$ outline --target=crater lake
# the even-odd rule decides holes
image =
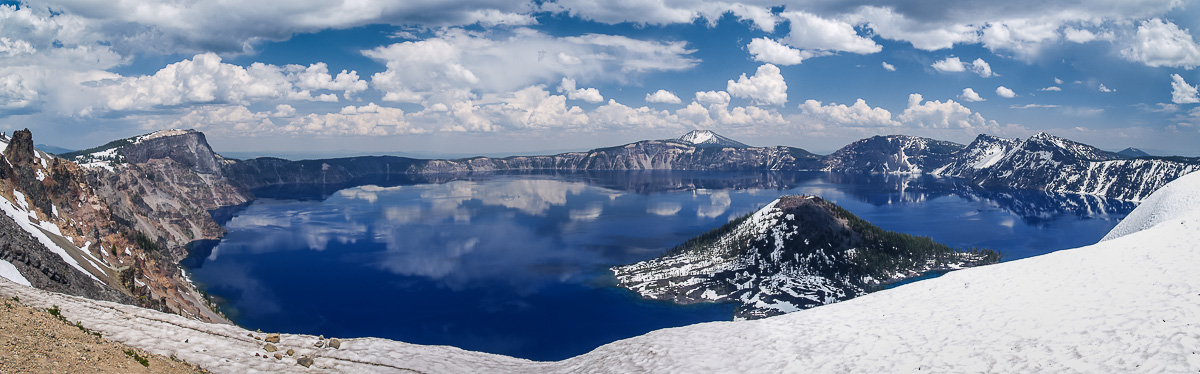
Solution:
[[[230,318],[244,328],[345,338],[378,337],[418,344],[446,345],[537,360],[559,360],[587,352],[603,344],[664,328],[732,319],[733,304],[678,305],[639,299],[634,293],[616,286],[609,267],[653,258],[676,245],[788,194],[818,195],[887,230],[925,236],[954,247],[980,247],[1002,251],[1004,262],[1094,243],[1136,206],[1132,203],[1089,196],[1026,191],[986,191],[959,179],[924,176],[843,174],[822,172],[711,172],[643,171],[619,172],[488,174],[418,177],[381,177],[341,186],[304,185],[282,186],[255,191],[256,201],[211,213],[229,231],[219,242],[195,243],[185,265],[189,276],[212,296]]]

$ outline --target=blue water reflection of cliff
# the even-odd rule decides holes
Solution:
[[[438,176],[418,180],[364,179],[359,186],[283,186],[257,192],[260,198],[249,205],[213,213],[230,231],[216,246],[198,245],[185,265],[240,325],[253,329],[345,337],[381,337],[422,344],[442,344],[539,360],[556,360],[583,353],[603,344],[661,328],[731,318],[732,305],[696,305],[684,307],[641,300],[614,286],[607,267],[649,259],[687,239],[750,212],[784,194],[817,194],[886,229],[928,236],[951,245],[1001,249],[1008,260],[1094,243],[1134,206],[1088,196],[978,190],[956,179],[819,173],[749,173],[611,172],[607,173]]]

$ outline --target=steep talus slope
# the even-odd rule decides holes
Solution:
[[[13,265],[22,277],[28,281],[33,287],[65,294],[85,297],[90,299],[112,301],[130,304],[134,303],[133,298],[118,287],[109,286],[120,283],[111,280],[107,283],[94,279],[87,273],[77,270],[63,258],[57,255],[23,229],[9,215],[0,215],[0,259]]]
[[[902,135],[892,135],[888,136],[876,136],[856,141],[842,148],[823,159],[824,166],[821,170],[830,171],[880,173],[906,173],[917,174],[936,169],[950,162],[955,152],[963,149],[962,144],[919,137]]]
[[[931,270],[945,270],[994,263],[1000,259],[994,251],[961,252],[926,238],[885,231],[858,218],[838,206],[815,196],[783,196],[753,214],[692,239],[658,258],[612,269],[620,286],[628,288],[648,298],[686,304],[701,302],[736,302],[741,304],[735,314],[738,319],[762,318],[850,299],[862,295],[881,283],[914,277]]]

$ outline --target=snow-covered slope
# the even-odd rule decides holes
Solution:
[[[710,130],[693,130],[680,137],[679,140],[693,145],[699,147],[743,148],[751,148],[745,144],[720,135]]]
[[[1193,172],[1167,184],[1149,197],[1106,235],[1101,241],[1107,241],[1148,229],[1165,222],[1200,211],[1200,172]]]
[[[165,355],[172,354],[216,372],[291,371],[332,372],[403,372],[410,370],[431,373],[491,372],[594,372],[598,373],[659,372],[699,373],[716,372],[776,373],[781,372],[1158,372],[1181,373],[1200,371],[1200,272],[1194,271],[1200,260],[1200,210],[1177,211],[1153,227],[1093,245],[990,266],[961,270],[939,277],[808,310],[762,320],[708,323],[662,330],[605,345],[589,353],[559,362],[536,362],[445,347],[415,345],[369,338],[345,340],[339,350],[313,348],[313,336],[284,335],[280,345],[316,357],[313,369],[299,368],[291,357],[281,360],[257,358],[263,344],[247,336],[249,331],[233,326],[208,324],[128,306],[58,295],[0,280],[0,297],[19,295],[24,303],[45,307],[59,305],[64,315],[113,339]],[[1181,191],[1200,191],[1200,179],[1192,176],[1171,185]],[[1161,204],[1139,206],[1137,215],[1163,216]]]

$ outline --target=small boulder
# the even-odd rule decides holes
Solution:
[[[323,340],[319,340],[313,345],[318,348],[319,348],[323,347],[325,343]]]
[[[292,349],[288,349],[286,353],[289,356],[293,356],[294,354],[294,350]]]
[[[274,356],[277,360],[281,360],[283,357],[284,356],[280,353],[275,353]]]
[[[268,335],[265,339],[266,342],[273,343],[279,343],[280,341],[280,334],[276,333],[273,333]]]
[[[278,350],[276,346],[275,345],[270,343],[266,343],[264,349],[265,351],[270,352],[275,352]]]
[[[297,360],[297,364],[303,366],[307,368],[309,367],[314,363],[312,358],[304,357],[302,357]]]
[[[336,338],[330,338],[327,345],[328,347],[336,349],[340,349],[340,343],[341,345],[340,339]]]

